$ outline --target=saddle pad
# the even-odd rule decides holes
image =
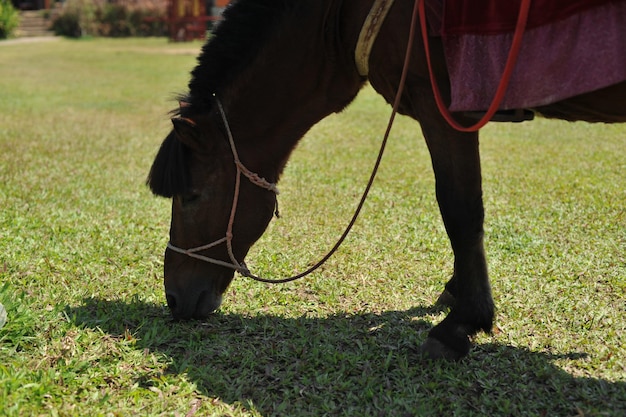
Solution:
[[[494,34],[514,32],[522,0],[444,0],[445,6],[442,30],[444,35],[479,34]],[[616,0],[532,0],[526,28],[530,29],[558,21],[591,8],[615,1]]]
[[[532,0],[528,24],[514,71],[500,109],[530,108],[548,104],[615,84],[626,80],[626,0]],[[451,87],[450,111],[485,111],[491,104],[501,78],[511,46],[521,0],[429,0],[429,27],[443,37],[444,50]]]

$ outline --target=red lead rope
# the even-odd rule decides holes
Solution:
[[[456,122],[447,108],[441,96],[432,68],[426,21],[425,6],[425,0],[416,0],[419,5],[419,9],[421,29],[422,36],[431,84],[435,99],[440,112],[446,121],[455,129],[462,132],[473,132],[477,131],[489,122],[497,111],[505,94],[520,51],[523,36],[526,28],[531,0],[522,0],[512,44],[503,73],[493,100],[486,113],[476,124],[468,127],[464,127]]]

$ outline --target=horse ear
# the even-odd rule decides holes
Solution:
[[[206,152],[208,143],[202,140],[202,136],[197,127],[196,123],[191,119],[183,117],[177,117],[172,119],[173,127],[177,138],[188,147],[197,152]]]

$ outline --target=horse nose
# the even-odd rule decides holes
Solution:
[[[166,301],[172,315],[174,319],[185,319],[190,317],[185,317],[179,307],[179,298],[177,294],[173,292],[168,291],[166,294]]]
[[[191,302],[187,302],[180,294],[170,291],[166,291],[166,301],[172,315],[175,320],[188,320],[195,316],[194,309],[195,311],[196,305],[195,307],[196,300],[191,300]]]
[[[180,295],[172,291],[166,291],[166,300],[169,308],[174,319],[179,320],[187,320],[192,318],[197,319],[205,319],[220,306],[222,298],[219,294],[214,294],[209,291],[205,290],[194,294],[186,303]]]
[[[174,293],[170,292],[166,292],[166,301],[168,306],[172,312],[176,310],[177,308],[178,303],[177,301],[177,297]]]

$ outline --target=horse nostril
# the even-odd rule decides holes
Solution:
[[[175,311],[177,307],[177,301],[175,295],[171,294],[172,293],[167,293],[166,296],[166,300],[170,310]]]

